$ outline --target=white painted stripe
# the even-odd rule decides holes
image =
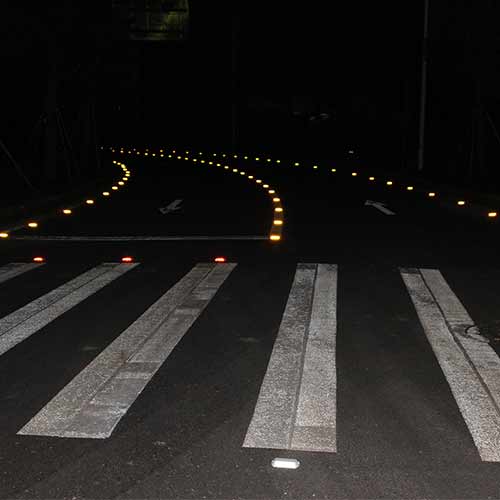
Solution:
[[[466,356],[473,365],[497,409],[500,416],[500,358],[488,343],[487,339],[481,336],[479,330],[463,305],[453,292],[439,270],[420,269],[421,273],[425,281],[435,298],[448,324],[449,329],[462,348]]]
[[[366,206],[372,206],[387,215],[395,215],[395,212],[392,211],[386,208],[384,203],[378,202],[374,202],[370,200],[366,200],[365,205]]]
[[[134,241],[211,241],[224,240],[233,241],[258,240],[268,240],[269,236],[181,236],[60,236],[56,235],[54,236],[11,236],[9,240],[47,241],[101,241],[105,242]]]
[[[450,314],[450,318],[464,319],[464,310],[460,310],[458,298],[450,296],[451,291],[439,278],[436,271],[409,269],[400,271],[402,278],[407,288],[427,337],[446,378],[482,460],[496,462],[500,461],[500,414],[487,386],[475,364],[477,360],[470,357],[462,342],[450,329],[443,312]],[[425,278],[429,278],[429,284],[433,287],[443,304],[443,309],[441,309],[431,291],[426,284]],[[485,344],[480,342],[484,349]]]
[[[247,447],[289,449],[336,452],[336,378],[335,355],[337,267],[333,265],[298,264],[294,279],[277,337],[258,399],[243,445]]]
[[[295,423],[292,436],[291,449],[299,449],[313,451],[336,452],[336,328],[337,320],[336,315],[337,293],[337,265],[318,264],[310,323],[307,341]]]
[[[103,263],[26,305],[0,320],[0,356],[47,325],[54,320],[114,280],[138,265],[134,264]]]
[[[44,263],[10,263],[1,267],[0,268],[0,283],[4,282],[20,275],[44,265]]]
[[[88,438],[108,438],[118,423],[213,297],[237,264],[198,264],[133,323],[63,389],[29,422],[20,430],[18,434]]]

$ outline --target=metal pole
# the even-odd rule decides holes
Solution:
[[[421,82],[420,111],[419,134],[418,161],[418,171],[422,171],[424,166],[424,144],[425,122],[426,91],[427,69],[427,52],[428,30],[428,22],[429,0],[425,0],[424,15],[424,30],[422,44],[422,59]]]
[[[237,57],[237,45],[239,41],[238,37],[239,25],[239,13],[235,9],[231,14],[231,40],[232,44],[231,51],[231,127],[231,148],[233,152],[236,152],[238,144],[238,133],[237,129],[238,111],[237,107],[238,105],[238,90]]]

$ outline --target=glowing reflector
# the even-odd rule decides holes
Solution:
[[[281,207],[277,207],[273,210],[275,210],[275,212],[283,212],[283,208]]]
[[[269,185],[268,184],[263,184],[263,188],[267,188],[265,189],[269,188]]]
[[[461,206],[465,205],[465,201],[461,200],[459,201],[457,201],[457,205]]]
[[[253,179],[255,177],[251,175],[248,176],[249,179]]]
[[[435,197],[436,195],[437,194],[433,192],[429,192],[428,195],[430,197]]]
[[[332,171],[330,172],[334,172],[334,174],[337,170],[334,168],[330,170]]]
[[[116,186],[112,186],[112,190],[118,190],[118,187]]]
[[[119,181],[118,184],[119,185],[123,186],[124,184],[124,182],[123,181]]]
[[[109,196],[110,194],[110,193],[106,191],[102,193],[104,197],[105,196]]]
[[[129,263],[133,262],[133,257],[129,256],[124,256],[126,257],[122,257],[121,261],[124,263]]]
[[[64,214],[68,215],[72,213],[72,210],[70,209],[63,209],[63,214]]]
[[[488,215],[488,217],[492,218],[497,217],[497,212],[489,212]]]
[[[90,199],[87,199],[86,202],[86,204],[90,205],[94,204],[94,200]]]
[[[274,234],[270,236],[270,240],[273,241],[278,241],[282,238],[281,237],[280,235],[274,235]]]
[[[37,256],[33,258],[33,261],[36,262],[44,262],[45,259],[44,258],[40,256]]]
[[[274,197],[272,201],[275,202],[279,202],[281,201],[279,197]]]
[[[392,181],[388,181],[385,183],[389,186],[392,186],[393,184],[393,182]]]
[[[8,236],[8,233],[4,232],[0,232],[0,238],[8,238],[9,234]]]
[[[375,179],[376,178],[372,176],[370,177],[369,178],[370,181],[374,181]]]
[[[28,225],[28,227],[32,228],[36,228],[38,227],[38,223],[36,222],[29,222]]]
[[[222,263],[226,262],[226,258],[224,257],[217,257],[213,260],[215,261],[213,262]]]
[[[281,458],[274,458],[271,463],[272,467],[277,468],[292,469],[296,469],[300,466],[300,462],[299,461],[295,459]]]
[[[414,190],[413,186],[407,186],[407,190],[409,191],[413,191]]]
[[[354,177],[358,175],[357,172],[352,172],[351,176],[352,175]]]
[[[273,222],[274,225],[283,225],[283,220],[277,219],[276,218]]]
[[[270,194],[275,194],[275,190],[272,189],[267,192]]]

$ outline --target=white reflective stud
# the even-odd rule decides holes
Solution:
[[[277,468],[292,469],[296,469],[300,466],[300,462],[299,461],[295,459],[281,458],[274,458],[271,463],[272,467]]]

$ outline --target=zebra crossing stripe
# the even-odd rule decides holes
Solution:
[[[137,266],[138,264],[103,263],[84,273],[72,280],[31,302],[23,307],[0,319],[0,356],[9,350],[44,327],[51,322],[111,282]]]
[[[161,297],[116,339],[63,389],[36,415],[20,430],[17,434],[76,438],[107,438],[154,375],[214,296],[237,264],[212,264],[202,263],[196,265],[192,270]]]
[[[337,266],[332,264],[298,264],[297,269],[279,330],[254,412],[243,445],[247,447],[329,452],[336,452],[336,314],[337,292]]]
[[[44,265],[44,263],[10,263],[0,267],[0,283],[4,282],[31,270],[32,270]]]
[[[439,271],[430,269],[402,269],[400,272],[414,305],[427,337],[446,378],[466,424],[483,461],[500,462],[500,359],[483,338],[479,336],[473,322],[466,310],[450,288]]]

